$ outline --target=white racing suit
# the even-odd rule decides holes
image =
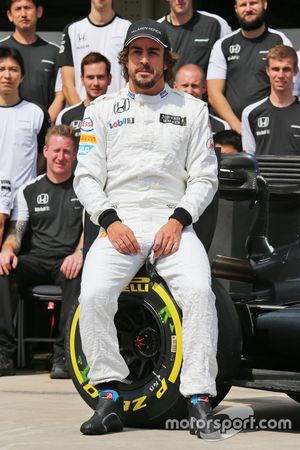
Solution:
[[[114,209],[123,223],[132,229],[142,249],[137,255],[125,255],[118,252],[113,246],[105,233],[100,234],[88,252],[83,270],[80,300],[80,330],[83,349],[90,367],[90,383],[94,385],[111,380],[120,381],[128,376],[129,370],[119,351],[117,335],[113,319],[118,307],[117,301],[121,292],[144,263],[159,228],[166,223],[176,208],[183,208],[195,223],[211,201],[217,188],[217,163],[212,141],[206,103],[185,94],[174,90],[165,85],[165,89],[159,95],[153,96],[132,93],[127,87],[116,93],[99,97],[86,111],[82,125],[74,187],[78,197],[96,225],[103,211]],[[215,380],[217,372],[216,354],[217,348],[217,319],[214,295],[211,290],[209,262],[204,248],[194,232],[191,224],[183,229],[179,250],[175,253],[159,258],[156,264],[157,271],[167,283],[183,315],[183,364],[181,374],[180,391],[184,397],[201,392],[216,395]]]

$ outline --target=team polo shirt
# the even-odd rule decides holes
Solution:
[[[62,90],[60,77],[58,77],[58,83],[55,89],[56,77],[57,79],[58,66],[57,62],[59,46],[53,43],[51,43],[39,37],[37,39],[33,44],[21,44],[11,35],[0,41],[1,46],[16,48],[22,56],[24,62],[25,74],[20,87],[20,93],[21,97],[29,101],[43,105],[48,109],[53,100],[55,91],[56,90]]]
[[[211,114],[209,114],[210,124],[211,122],[211,127],[213,135],[221,131],[227,130],[231,129],[230,128],[229,124],[225,121]]]
[[[278,44],[292,45],[289,39],[281,32],[268,28],[258,37],[254,39],[248,39],[243,36],[240,29],[221,39],[216,42],[212,50],[208,67],[207,80],[218,79],[226,80],[225,96],[237,117],[241,118],[242,112],[245,107],[269,95],[270,89],[270,83],[265,69],[267,56],[269,49]]]
[[[50,120],[47,110],[41,106],[25,100],[21,100],[17,105],[6,107],[0,105],[0,165],[1,171],[5,178],[11,181],[13,194],[22,184],[36,177],[36,169],[38,152],[42,152],[43,147],[47,130],[50,125]]]
[[[112,81],[108,88],[108,92],[113,92],[118,91],[121,87],[125,86],[125,81],[122,76],[121,66],[118,62],[118,54],[123,48],[125,38],[130,22],[115,15],[111,21],[104,25],[96,25],[92,23],[88,17],[68,25],[63,32],[59,55],[59,62],[60,66],[67,66],[74,67],[75,75],[75,88],[83,101],[86,96],[86,91],[80,80],[81,70],[80,71],[81,62],[84,56],[91,52],[99,52],[108,58],[111,64]]]
[[[84,101],[80,103],[66,108],[60,112],[58,116],[56,121],[56,125],[63,124],[71,126],[75,133],[76,145],[76,153],[79,145],[81,125],[84,114],[85,108]]]
[[[31,240],[30,253],[45,254],[49,256],[58,256],[62,257],[73,253],[79,241],[82,231],[82,207],[73,189],[73,175],[65,182],[56,184],[49,180],[45,173],[20,188],[15,200],[11,220],[29,222],[31,235]]]
[[[191,63],[201,66],[206,73],[210,53],[215,41],[231,32],[231,29],[225,20],[218,16],[202,11],[194,11],[192,18],[186,23],[182,25],[174,25],[167,21],[165,17],[158,20],[160,22],[164,25],[171,44],[172,51],[173,51],[179,54],[179,59],[175,66],[174,73],[181,66],[185,64]]]
[[[255,153],[259,155],[300,155],[300,103],[297,98],[291,105],[282,108],[274,106],[268,98],[248,106],[243,112],[242,117],[242,137],[243,149],[250,153]]]

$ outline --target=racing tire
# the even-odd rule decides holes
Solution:
[[[163,426],[166,420],[187,418],[187,401],[179,393],[180,373],[182,357],[181,311],[176,304],[163,280],[157,274],[150,278],[144,266],[119,297],[119,307],[115,320],[119,341],[120,351],[130,369],[129,383],[119,383],[119,389],[124,401],[124,424],[130,427],[152,427]],[[241,336],[238,318],[232,300],[217,280],[213,280],[213,289],[215,293],[219,323],[218,360],[219,370],[217,378],[217,397],[212,398],[214,407],[223,399],[231,387],[226,381],[233,377],[239,367],[241,348]],[[89,384],[88,372],[89,368],[82,350],[79,327],[79,307],[78,303],[73,306],[67,326],[66,351],[71,377],[76,388],[83,399],[93,410],[96,406],[98,395],[97,390]]]

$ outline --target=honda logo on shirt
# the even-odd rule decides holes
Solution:
[[[41,194],[40,193],[37,197],[37,203],[40,204],[47,204],[49,201],[49,195],[45,193]]]
[[[241,48],[239,44],[234,44],[236,45],[231,45],[229,48],[230,55],[231,54],[236,54],[240,53]]]
[[[77,36],[78,42],[82,42],[86,41],[87,38],[87,34],[85,33],[78,33]]]
[[[263,128],[264,128],[268,127],[269,123],[269,117],[260,117],[258,120],[258,127]]]
[[[116,103],[114,106],[114,114],[121,113],[128,111],[130,108],[130,100],[127,98],[123,98],[125,99],[121,99],[121,101]]]

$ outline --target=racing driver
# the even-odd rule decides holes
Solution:
[[[162,25],[150,19],[144,19],[132,24],[129,28],[119,60],[128,83],[127,87],[116,93],[100,96],[86,110],[82,127],[74,185],[76,193],[95,224],[100,224],[102,231],[89,250],[84,266],[80,299],[80,331],[83,349],[90,367],[89,375],[90,383],[98,389],[99,397],[94,415],[80,427],[83,434],[100,434],[122,430],[122,400],[118,392],[118,384],[129,375],[128,367],[120,354],[114,319],[120,293],[141,267],[152,247],[157,271],[167,283],[183,315],[183,362],[180,381],[180,393],[187,398],[192,433],[205,437],[214,432],[210,419],[211,409],[209,397],[216,395],[215,379],[217,371],[216,355],[217,343],[217,319],[214,294],[211,289],[210,268],[205,250],[192,227],[212,200],[217,188],[217,160],[214,152],[206,104],[200,100],[170,88],[167,83],[171,78],[176,56],[170,51],[170,44]],[[199,420],[203,425],[200,430],[194,426]]]

